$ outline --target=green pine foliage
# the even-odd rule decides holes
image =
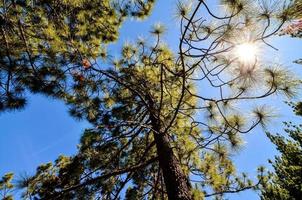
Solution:
[[[56,97],[61,97],[62,90],[68,78],[65,74],[66,70],[75,69],[82,65],[83,59],[97,58],[104,55],[107,44],[114,41],[118,38],[118,31],[124,20],[128,17],[144,18],[145,16],[149,15],[154,4],[154,0],[121,1],[99,0],[13,0],[9,1],[2,1],[0,4],[0,46],[0,111],[23,108],[26,103],[25,89],[34,92],[41,92]]]
[[[301,19],[302,15],[302,1],[300,0],[291,0],[290,3],[290,5],[286,11],[288,12],[288,17],[292,19]]]
[[[282,30],[280,35],[288,35],[295,38],[302,38],[302,1],[300,0],[291,0],[289,5],[290,5],[285,11],[290,21],[284,29]],[[302,59],[298,59],[293,62],[297,64],[302,64]]]
[[[13,200],[12,190],[14,189],[14,185],[11,182],[13,178],[13,173],[8,173],[4,175],[0,180],[0,196],[1,200]]]
[[[261,99],[274,95],[294,96],[299,83],[290,72],[277,65],[270,66],[256,59],[251,63],[241,62],[234,52],[240,43],[245,42],[271,46],[265,41],[278,32],[285,21],[285,11],[281,7],[261,4],[254,7],[251,1],[223,1],[224,11],[215,15],[203,0],[189,5],[179,2],[177,16],[180,21],[180,39],[178,52],[173,52],[162,39],[166,29],[163,24],[156,24],[150,32],[152,39],[142,39],[124,44],[118,57],[114,59],[106,52],[106,44],[117,39],[119,26],[126,16],[143,17],[149,13],[154,1],[70,1],[10,2],[7,16],[5,24],[11,24],[2,35],[4,48],[0,52],[5,80],[3,94],[3,108],[18,108],[8,106],[7,95],[13,94],[23,101],[23,91],[28,89],[62,99],[68,105],[70,114],[76,118],[89,121],[93,127],[85,130],[80,140],[77,153],[71,157],[61,156],[54,162],[40,165],[35,174],[20,181],[18,185],[23,191],[23,199],[121,199],[156,199],[185,200],[211,198],[223,199],[225,194],[256,188],[259,183],[255,183],[245,174],[238,173],[232,159],[232,154],[240,149],[242,134],[248,133],[258,125],[265,126],[273,115],[270,109],[261,104]],[[240,102],[258,104],[255,108],[242,109]],[[203,21],[204,12],[201,8],[206,9],[212,20]],[[278,19],[271,28],[269,22],[273,19]],[[22,32],[26,30],[27,38],[23,39]],[[262,177],[263,170],[259,170],[259,176]],[[10,46],[15,46],[16,50],[12,51]],[[245,34],[250,34],[246,42]],[[12,91],[19,87],[20,91]]]
[[[274,135],[270,133],[267,134],[272,143],[276,145],[278,152],[279,150],[280,155],[275,157],[274,161],[270,161],[275,171],[269,173],[268,178],[262,185],[261,192],[261,199],[266,200],[273,200],[277,199],[288,200],[296,200],[301,199],[302,193],[302,140],[302,131],[301,129],[302,125],[294,125],[290,122],[286,122],[284,131],[287,135],[285,137],[278,134]],[[296,107],[296,113],[301,116],[301,106]]]
[[[100,196],[104,199],[113,199],[119,197],[124,187],[128,187],[125,199],[140,199],[147,197],[158,199],[167,198],[166,190],[161,169],[158,164],[158,155],[154,138],[154,134],[159,134],[152,127],[150,112],[154,112],[163,125],[174,117],[174,110],[178,103],[177,98],[181,90],[181,77],[173,75],[182,69],[177,63],[173,54],[166,45],[157,42],[155,46],[148,46],[139,39],[135,44],[125,44],[121,52],[121,58],[115,61],[119,65],[107,71],[95,70],[112,78],[104,78],[102,88],[98,88],[96,81],[91,81],[93,77],[82,81],[76,87],[76,96],[66,96],[67,102],[71,107],[70,112],[73,116],[89,120],[96,128],[86,130],[81,138],[77,155],[73,157],[59,157],[54,164],[49,163],[39,166],[35,175],[24,180],[22,185],[26,190],[22,196],[26,199],[34,198],[43,199],[51,199],[55,198],[62,199],[96,199]],[[253,188],[253,183],[244,175],[237,175],[235,167],[230,158],[228,143],[211,145],[212,150],[200,149],[196,139],[202,143],[206,143],[199,128],[194,126],[187,116],[194,115],[194,108],[196,104],[196,98],[188,93],[185,93],[185,104],[181,105],[182,114],[177,116],[169,131],[172,138],[170,142],[179,161],[182,169],[186,176],[193,172],[200,176],[206,176],[193,190],[194,199],[201,199],[206,195],[206,187],[210,187],[219,194],[228,188],[235,188],[239,190],[245,188]],[[233,146],[237,145],[237,140],[235,134],[229,138]],[[160,31],[154,30],[152,31],[159,39]],[[102,96],[95,96],[94,93],[99,90]],[[237,123],[234,118],[234,127]],[[159,84],[162,80],[163,87]],[[193,89],[193,85],[187,86]],[[98,90],[93,90],[94,86]],[[131,187],[127,186],[131,182]]]

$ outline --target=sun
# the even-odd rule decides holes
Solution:
[[[241,63],[246,64],[252,64],[256,62],[258,53],[259,51],[257,44],[250,42],[244,42],[246,43],[242,43],[235,46],[234,53],[235,56]]]

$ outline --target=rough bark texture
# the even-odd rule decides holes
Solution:
[[[179,162],[173,152],[168,139],[168,135],[166,134],[156,134],[155,132],[154,136],[156,144],[160,168],[162,169],[165,184],[169,200],[192,200],[191,188],[187,178],[185,174],[184,174],[182,170]]]
[[[154,131],[154,138],[156,145],[157,153],[159,164],[163,174],[165,185],[168,197],[169,200],[194,200],[191,192],[191,187],[187,177],[184,173],[182,169],[179,161],[174,154],[172,148],[170,144],[169,137],[165,132],[166,131],[161,131],[160,120],[151,111],[150,121],[151,119],[152,128]],[[154,111],[154,103],[151,97],[147,95],[146,98],[148,101],[150,110]]]

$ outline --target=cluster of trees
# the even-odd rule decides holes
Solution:
[[[217,14],[205,1],[195,1],[189,6],[183,1],[177,3],[180,28],[179,45],[177,51],[172,51],[162,38],[165,28],[159,24],[155,25],[149,33],[154,36],[152,40],[139,39],[135,42],[124,44],[119,58],[112,60],[106,51],[107,44],[116,40],[120,26],[127,17],[143,18],[149,15],[155,2],[154,0],[118,0],[114,1],[80,0],[71,1],[67,0],[9,0],[0,2],[1,47],[0,52],[0,111],[23,108],[26,103],[26,92],[40,93],[61,99],[69,106],[71,116],[89,121],[94,128],[85,130],[81,138],[78,151],[74,156],[60,156],[55,162],[40,165],[33,176],[26,177],[17,184],[22,190],[22,198],[27,199],[117,199],[124,198],[129,200],[149,198],[154,199],[187,200],[211,197],[222,200],[224,195],[258,187],[263,188],[262,198],[267,199],[281,190],[287,190],[288,184],[279,178],[279,166],[286,167],[284,163],[292,163],[282,157],[277,159],[274,165],[277,175],[270,175],[273,181],[265,176],[263,170],[259,170],[259,180],[255,183],[244,174],[237,174],[230,153],[241,144],[241,136],[259,125],[265,126],[271,114],[261,103],[261,99],[277,94],[293,97],[300,83],[290,72],[277,65],[270,66],[256,58],[250,62],[242,62],[234,52],[237,46],[246,42],[256,45],[264,44],[269,47],[268,39],[275,36],[291,18],[292,8],[299,9],[301,4],[297,1],[291,3],[257,2],[236,0],[220,1],[225,9]],[[12,199],[12,174],[7,174],[0,181],[2,199]],[[280,147],[294,145],[293,151],[297,152],[296,143],[282,143],[283,137],[268,135]],[[256,108],[242,110],[240,106],[250,102],[258,104]],[[290,130],[294,139],[301,138],[300,130]],[[287,173],[293,175],[302,169],[298,168]],[[288,196],[299,194],[295,191],[283,194]],[[238,108],[231,106],[235,103],[239,104]],[[293,185],[299,187],[298,181]]]

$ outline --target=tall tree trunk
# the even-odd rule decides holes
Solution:
[[[160,168],[162,169],[165,184],[169,200],[192,200],[191,188],[187,177],[181,168],[180,164],[178,160],[174,154],[169,141],[168,135],[164,133],[160,134],[154,132],[154,137],[155,139]]]
[[[172,148],[170,144],[169,137],[165,132],[161,131],[160,120],[151,112],[150,118],[153,130],[154,130],[154,140],[155,140],[159,164],[163,174],[165,185],[169,200],[193,200],[190,183],[189,184],[188,177],[184,173],[182,169],[179,161],[174,154]],[[152,99],[149,95],[146,95],[146,99],[150,102],[149,103],[150,110],[154,110],[154,103]]]

